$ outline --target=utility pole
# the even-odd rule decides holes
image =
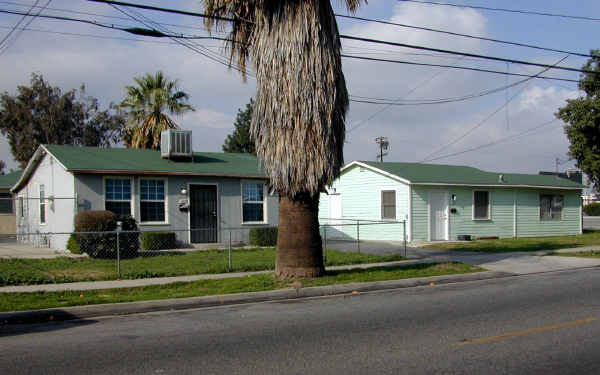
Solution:
[[[387,137],[380,136],[375,139],[375,143],[379,144],[380,151],[377,157],[381,163],[382,161],[383,163],[383,157],[388,155],[388,153],[383,151],[387,151],[389,146],[389,141]]]

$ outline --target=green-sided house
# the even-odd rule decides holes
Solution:
[[[356,238],[357,232],[353,219],[362,219],[359,231],[360,239],[377,240],[403,240],[405,225],[407,241],[430,241],[457,240],[460,236],[505,238],[580,234],[582,230],[582,213],[581,192],[585,186],[557,176],[488,172],[465,166],[384,162],[355,161],[344,167],[340,176],[320,198],[320,210],[321,224],[331,224],[326,235]],[[369,220],[406,222],[396,224],[364,225]]]

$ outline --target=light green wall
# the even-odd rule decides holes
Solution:
[[[413,233],[412,241],[427,241],[429,237],[428,206],[429,192],[433,190],[447,191],[450,202],[450,208],[455,208],[457,213],[450,213],[450,240],[456,240],[458,234],[466,234],[477,237],[497,236],[503,238],[514,236],[514,206],[516,197],[517,217],[517,237],[544,236],[576,234],[580,233],[580,190],[568,190],[521,188],[517,189],[509,188],[500,188],[486,189],[466,187],[412,186],[413,213],[412,217]],[[557,194],[564,194],[563,221],[540,221],[539,216],[539,197],[540,193]],[[480,221],[472,219],[472,210],[473,190],[490,190],[491,210],[491,220]],[[456,194],[456,201],[452,202],[450,197]]]
[[[408,215],[408,185],[386,176],[358,166],[353,166],[344,172],[327,191],[332,192],[334,187],[342,196],[343,218],[350,219],[373,220],[381,221],[381,190],[396,190],[396,221],[404,221]],[[361,221],[359,231],[360,239],[371,240],[403,240],[403,224],[368,224]],[[337,237],[342,237],[350,239],[357,237],[356,221],[344,220],[344,227],[330,228],[327,233],[328,238]],[[320,197],[319,215],[321,219],[329,217],[329,196],[323,193]],[[321,224],[327,224],[328,220],[320,220]]]

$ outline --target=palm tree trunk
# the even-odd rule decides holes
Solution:
[[[323,252],[321,238],[319,231],[318,215],[319,195],[313,196],[309,194],[300,194],[293,198],[279,196],[279,219],[275,275],[280,278],[308,278],[322,276],[326,273],[323,262]]]

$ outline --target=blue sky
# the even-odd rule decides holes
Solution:
[[[151,39],[141,42],[53,34],[46,31],[91,34],[103,37],[136,37],[117,31],[61,21],[36,19],[29,27],[41,31],[25,31],[0,58],[0,91],[15,92],[17,85],[28,84],[31,72],[41,73],[50,83],[66,90],[85,84],[89,93],[105,104],[122,100],[124,86],[132,83],[132,77],[159,70],[180,81],[181,87],[190,94],[192,104],[198,111],[175,118],[181,126],[194,131],[194,148],[199,151],[219,151],[224,139],[233,129],[235,114],[255,92],[253,80],[243,83],[237,73],[179,45],[164,43]],[[480,122],[477,129],[434,156],[448,155],[514,135],[553,119],[553,113],[568,99],[580,95],[574,83],[533,80],[527,83],[499,93],[468,101],[435,105],[391,107],[374,116],[381,106],[352,103],[347,120],[347,129],[361,125],[348,133],[345,154],[346,163],[355,160],[373,160],[377,152],[374,137],[389,136],[391,143],[387,161],[419,161],[444,145],[455,141]],[[356,15],[403,23],[581,52],[600,47],[597,38],[600,22],[514,14],[400,2],[389,0],[371,0]],[[344,60],[344,70],[350,93],[354,95],[391,98],[424,99],[461,96],[503,86],[520,79],[495,75],[438,68]],[[493,171],[536,173],[540,170],[554,170],[556,157],[565,159],[569,144],[557,122],[516,140],[433,161],[437,163],[469,165]],[[553,64],[565,55],[388,26],[340,20],[341,33],[387,40]],[[537,73],[541,68],[465,59],[454,56],[430,56],[414,55],[412,50],[353,42],[344,42],[344,53],[431,63],[455,64],[528,74]],[[451,0],[455,3],[600,17],[600,2],[590,0],[570,1],[531,1]],[[79,0],[53,0],[48,7],[122,17],[121,13],[105,5]],[[202,27],[200,19],[143,11],[144,15],[155,21],[177,25],[168,27],[173,31],[198,34],[204,31],[180,26]],[[202,11],[201,1],[136,1],[135,2],[196,11]],[[48,10],[44,12],[135,26],[134,21]],[[11,4],[0,2],[0,9],[24,10],[33,0],[12,0]],[[0,158],[14,166],[5,140],[0,140]],[[0,27],[12,27],[18,20],[18,16],[0,15]],[[586,59],[571,56],[562,65],[580,67]],[[202,45],[219,54],[220,41],[202,41]],[[548,72],[548,75],[576,79],[578,73]],[[495,115],[481,122],[513,96],[510,103]],[[569,168],[573,163],[564,163],[560,169]],[[346,10],[336,5],[336,10],[342,14]],[[0,28],[0,37],[9,30]]]

